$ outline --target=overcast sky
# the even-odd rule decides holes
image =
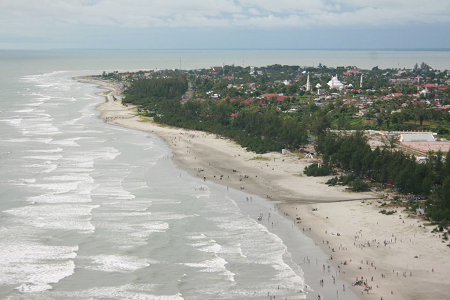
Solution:
[[[450,0],[444,0],[0,0],[0,49],[51,49],[55,48],[114,49],[335,49],[426,48],[450,48]]]

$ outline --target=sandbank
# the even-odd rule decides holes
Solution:
[[[397,213],[392,215],[379,214],[381,202],[380,195],[372,193],[349,193],[342,187],[329,187],[324,183],[331,177],[306,177],[303,173],[304,167],[311,164],[300,160],[298,156],[292,154],[270,153],[261,155],[247,151],[232,141],[214,134],[163,126],[137,116],[134,106],[125,106],[114,100],[113,95],[118,93],[115,86],[108,82],[86,78],[76,78],[80,81],[97,85],[112,92],[106,96],[106,101],[97,107],[101,117],[106,123],[152,133],[160,137],[173,151],[173,158],[177,166],[187,171],[192,175],[278,202],[277,208],[297,226],[314,240],[330,257],[328,263],[334,267],[336,274],[324,276],[324,285],[328,287],[333,284],[333,276],[346,282],[346,287],[351,289],[362,299],[449,299],[450,250],[437,233],[431,233],[433,227],[424,225],[424,221],[417,217],[408,217],[399,207]],[[367,283],[371,288],[368,294],[363,285],[351,286],[357,279]]]

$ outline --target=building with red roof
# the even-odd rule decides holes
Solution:
[[[263,98],[269,99],[274,98],[275,98],[279,101],[283,101],[287,98],[289,97],[287,96],[286,96],[274,93],[266,93],[268,94],[263,94],[258,97]]]
[[[430,83],[426,84],[425,83],[424,88],[434,88],[438,87],[434,84]]]
[[[392,93],[390,96],[393,98],[403,96],[403,94],[401,93]]]

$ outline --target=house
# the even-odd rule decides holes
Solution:
[[[389,95],[388,98],[396,98],[404,95],[401,93],[393,93]]]
[[[428,83],[430,84],[426,84],[422,87],[427,88],[434,88],[438,87],[434,84]]]
[[[360,73],[360,69],[351,69],[345,72],[342,73],[345,75],[351,75],[358,74]]]
[[[287,98],[289,97],[287,96],[285,96],[281,94],[271,93],[266,93],[268,94],[263,94],[258,97],[261,98],[265,98],[269,100],[273,98],[275,98],[279,101],[283,101]]]

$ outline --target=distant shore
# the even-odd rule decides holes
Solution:
[[[303,173],[303,168],[311,163],[301,161],[296,155],[273,153],[260,155],[247,151],[232,141],[213,134],[158,125],[135,115],[135,108],[114,100],[113,95],[118,93],[115,86],[110,83],[85,77],[76,79],[82,82],[95,84],[112,92],[106,96],[106,101],[97,107],[101,117],[106,123],[152,133],[160,137],[173,151],[173,158],[177,166],[187,171],[192,175],[272,200],[282,201],[276,206],[332,258],[328,261],[339,273],[332,275],[324,275],[324,288],[333,285],[333,275],[347,282],[346,287],[334,287],[340,291],[350,287],[362,299],[450,299],[448,292],[448,278],[450,274],[450,248],[445,246],[438,234],[430,232],[433,227],[425,227],[423,221],[416,217],[407,217],[399,208],[397,213],[392,215],[379,214],[379,195],[368,193],[349,193],[342,187],[330,187],[325,184],[329,177],[306,177]],[[357,279],[372,287],[367,294],[364,285],[351,286]]]

